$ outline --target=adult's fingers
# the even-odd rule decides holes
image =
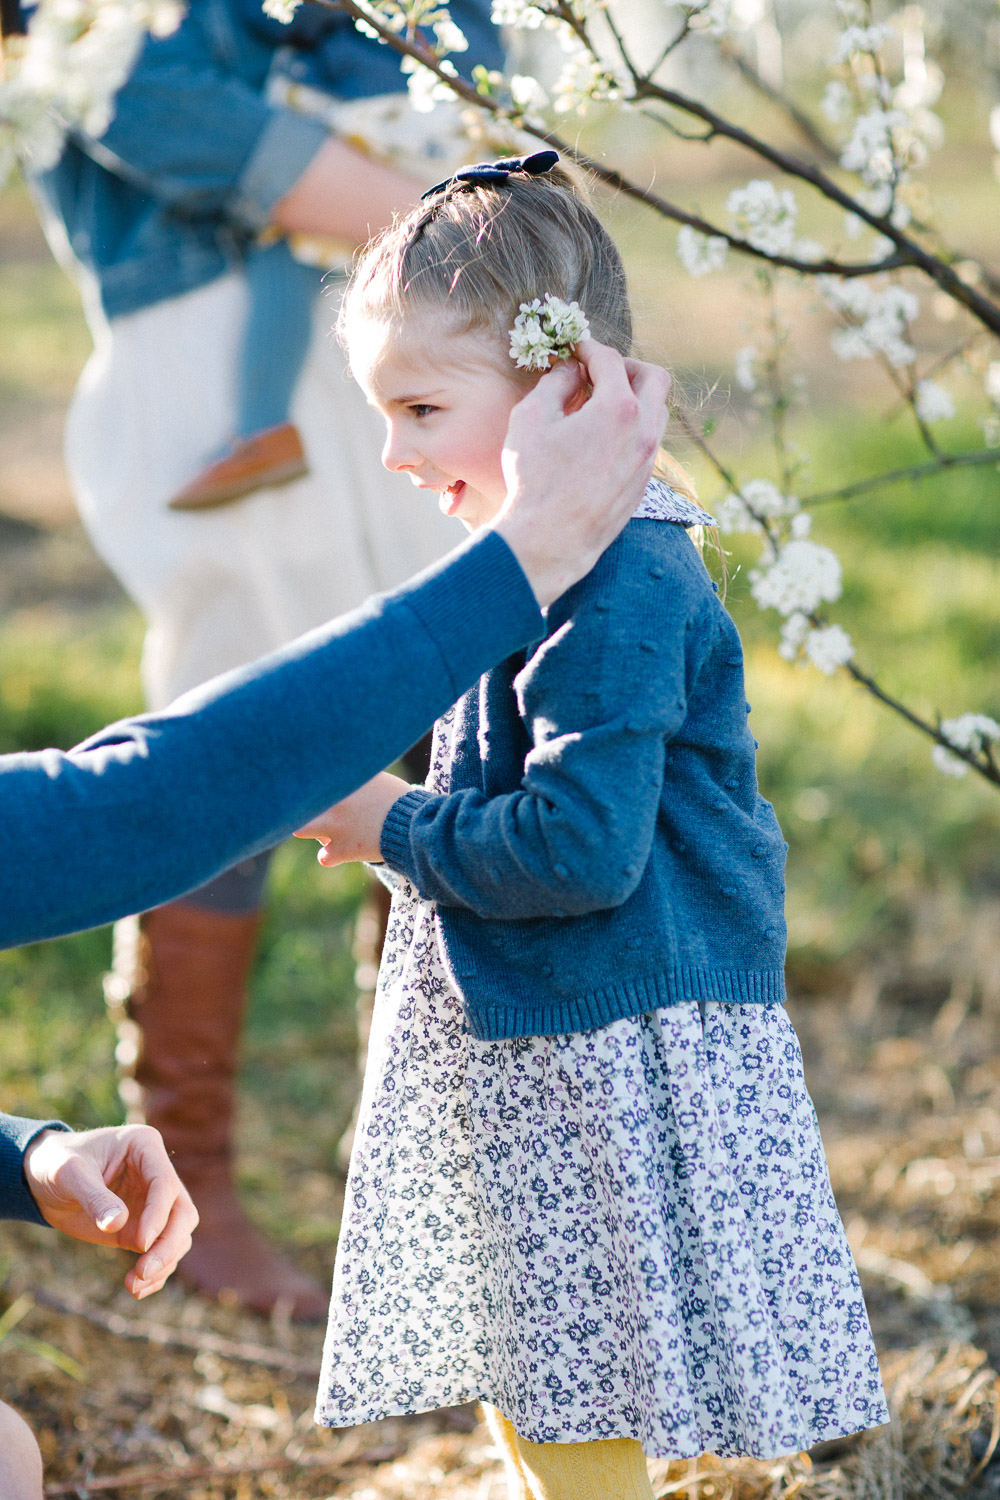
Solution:
[[[105,1185],[99,1164],[89,1158],[73,1157],[66,1161],[58,1174],[57,1187],[60,1195],[78,1204],[100,1233],[110,1235],[121,1232],[128,1220],[129,1212],[127,1205]]]
[[[560,361],[543,375],[532,390],[522,400],[515,409],[526,408],[526,413],[535,412],[546,418],[561,415],[567,402],[581,386],[580,366],[572,361]]]
[[[665,404],[672,382],[669,372],[661,366],[634,359],[626,359],[624,363],[630,385],[640,402],[653,407],[656,403]]]
[[[198,1223],[197,1211],[186,1190],[182,1186],[175,1197],[163,1230],[145,1253],[140,1256],[125,1278],[127,1289],[140,1299],[160,1289],[191,1246],[192,1234]]]

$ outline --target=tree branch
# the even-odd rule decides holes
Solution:
[[[814,150],[831,165],[837,162],[838,154],[832,143],[825,138],[816,125],[805,112],[782,92],[768,83],[733,43],[723,37],[717,43],[720,54],[735,68],[746,82],[770,102],[774,104],[791,120],[795,127]]]
[[[531,133],[580,165],[608,186],[642,203],[675,222],[686,224],[704,234],[724,239],[731,248],[768,263],[808,275],[830,274],[847,278],[912,266],[920,270],[994,333],[1000,336],[1000,307],[968,286],[946,262],[936,257],[888,221],[873,214],[832,180],[822,169],[765,142],[695,100],[651,81],[648,77],[637,81],[635,98],[654,99],[698,118],[709,127],[704,141],[716,135],[730,139],[792,177],[807,182],[823,196],[859,218],[896,245],[895,253],[878,262],[842,263],[830,259],[807,261],[766,252],[643,188],[614,169],[605,166],[552,132],[532,125]],[[462,77],[447,74],[433,50],[418,41],[395,33],[374,14],[352,0],[314,0],[318,4],[343,13],[375,29],[386,44],[402,56],[411,56],[429,69],[461,99],[500,118],[523,126],[523,116],[516,110],[482,94]]]
[[[951,266],[926,250],[887,219],[874,214],[843,189],[819,167],[770,144],[728,121],[707,106],[672,89],[644,80],[636,91],[643,97],[654,98],[698,119],[710,127],[714,134],[733,141],[790,176],[808,183],[825,198],[858,217],[896,245],[896,263],[913,266],[921,270],[954,300],[961,304],[994,333],[1000,335],[1000,307],[968,286]],[[870,272],[887,266],[869,266]]]
[[[992,464],[1000,469],[1000,449],[953,454],[943,453],[933,460],[889,470],[835,489],[820,491],[801,499],[804,508],[836,501],[849,500],[885,486],[908,481],[917,481],[931,477],[945,470]]]

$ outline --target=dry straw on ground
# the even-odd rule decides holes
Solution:
[[[701,1500],[983,1500],[1000,1495],[1000,1463],[993,1454],[1000,1425],[1000,1277],[996,1249],[1000,1225],[1000,1002],[988,980],[1000,972],[1000,923],[984,925],[974,945],[945,909],[922,911],[912,945],[844,974],[799,975],[800,998],[792,1005],[830,1158],[833,1182],[860,1266],[894,1412],[892,1427],[778,1462],[723,1460],[650,1464],[657,1495]],[[172,1288],[138,1308],[118,1289],[125,1262],[25,1226],[10,1227],[0,1312],[28,1296],[2,1343],[0,1393],[19,1404],[41,1436],[52,1494],[202,1500],[506,1500],[499,1460],[470,1409],[412,1419],[392,1419],[344,1434],[318,1431],[311,1416],[320,1331],[267,1325],[232,1308],[205,1305]],[[311,1257],[314,1270],[328,1273],[328,1245]],[[121,1337],[118,1316],[146,1337]],[[267,1367],[254,1353],[263,1344],[275,1355]],[[102,1327],[79,1315],[93,1308]]]

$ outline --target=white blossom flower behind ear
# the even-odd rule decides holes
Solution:
[[[536,298],[530,303],[522,303],[510,335],[509,354],[518,367],[531,371],[547,371],[553,361],[570,358],[574,349],[589,333],[588,319],[576,301],[567,302],[546,292],[544,300]]]
[[[728,247],[727,242],[722,236],[707,236],[695,230],[690,225],[682,225],[678,232],[676,245],[678,257],[687,272],[697,278],[723,268],[726,262]]]
[[[949,419],[955,416],[956,409],[954,401],[950,393],[937,383],[929,379],[924,379],[918,383],[915,392],[915,403],[917,414],[923,422],[928,423]]]

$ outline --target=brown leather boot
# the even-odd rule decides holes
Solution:
[[[194,479],[168,501],[168,508],[180,511],[206,510],[227,505],[261,488],[284,484],[309,472],[301,436],[295,424],[285,422],[243,438],[235,439],[225,453],[197,475]]]
[[[193,1197],[201,1218],[191,1249],[177,1271],[187,1288],[213,1297],[231,1297],[255,1311],[269,1315],[277,1306],[298,1321],[319,1321],[325,1316],[328,1299],[319,1285],[276,1253],[246,1216],[236,1197],[232,1173],[232,1124],[239,1038],[245,1007],[247,977],[259,922],[258,914],[228,914],[179,901],[143,915],[129,953],[129,929],[122,923],[116,931],[115,971],[108,980],[109,1004],[123,1009],[118,1058],[132,1073],[131,1091],[123,1085],[125,1102],[161,1132],[178,1172]]]

